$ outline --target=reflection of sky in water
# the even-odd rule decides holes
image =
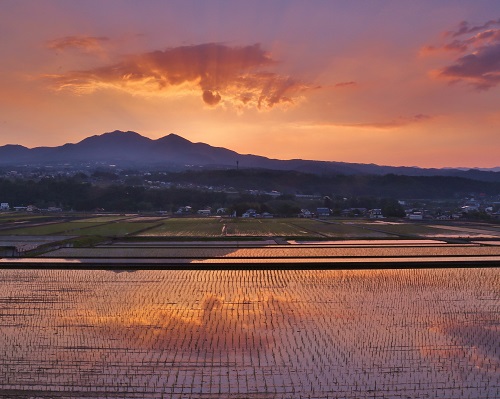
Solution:
[[[0,353],[0,397],[19,394],[20,390],[45,391],[84,392],[69,397],[83,397],[90,391],[98,397],[194,397],[229,397],[240,394],[250,398],[341,397],[352,398],[380,396],[385,397],[494,397],[500,390],[500,274],[497,269],[338,271],[139,271],[131,273],[115,273],[107,271],[51,271],[1,270],[0,317],[1,328]]]

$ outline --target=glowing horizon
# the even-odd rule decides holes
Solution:
[[[317,2],[312,5],[297,1],[256,2],[248,3],[174,1],[149,3],[113,1],[41,1],[3,2],[0,6],[0,25],[6,41],[2,45],[4,60],[0,66],[0,145],[19,144],[27,147],[56,146],[116,130],[133,131],[155,140],[172,132],[192,141],[278,159],[294,158],[400,166],[439,167],[499,167],[500,117],[497,98],[500,91],[500,4],[495,1],[429,1]]]

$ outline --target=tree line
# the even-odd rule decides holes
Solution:
[[[267,212],[284,216],[296,214],[303,208],[329,207],[336,214],[347,208],[381,208],[394,217],[403,212],[396,199],[425,198],[429,199],[460,198],[474,192],[489,195],[500,195],[500,184],[477,181],[454,177],[421,177],[392,175],[378,176],[321,176],[297,172],[261,170],[214,170],[210,171],[151,174],[147,178],[170,182],[169,188],[151,188],[137,180],[134,186],[113,178],[108,184],[95,184],[82,176],[51,178],[43,178],[36,180],[0,178],[0,202],[7,202],[12,206],[34,205],[39,208],[59,207],[65,210],[90,211],[101,209],[108,211],[174,211],[183,206],[190,206],[195,210],[209,206],[214,209],[225,208],[240,214],[251,208],[259,212]],[[296,194],[308,194],[317,196],[315,200],[301,199]],[[280,191],[279,197],[263,194],[272,190]],[[261,194],[253,195],[246,193],[248,189],[256,190]],[[186,182],[198,188],[184,188]],[[219,188],[210,190],[205,186],[213,186]]]

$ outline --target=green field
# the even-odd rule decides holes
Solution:
[[[308,219],[294,219],[291,223],[303,229],[314,233],[318,236],[337,238],[384,238],[389,236],[385,233],[366,229],[361,225],[350,224],[344,220],[336,221],[323,221]]]
[[[150,237],[154,236],[159,237],[220,237],[221,235],[222,227],[226,220],[219,218],[176,218],[174,219],[168,219],[159,226],[155,228],[139,233],[138,236],[146,237]]]
[[[127,215],[58,215],[0,214],[0,236],[34,236],[57,235],[117,237],[128,236],[145,237],[196,239],[213,239],[223,237],[222,228],[226,224],[228,238],[232,237],[261,238],[270,237],[324,239],[392,239],[404,238],[453,237],[495,236],[499,234],[497,226],[471,223],[456,223],[442,224],[402,221],[378,221],[362,219],[338,219],[332,218],[324,219],[276,218],[265,219],[200,217],[184,218],[169,218],[154,215],[148,216],[131,214]]]
[[[75,234],[80,235],[84,235],[111,236],[122,236],[134,233],[154,226],[158,223],[148,223],[126,222],[116,222],[107,224],[99,225],[82,230],[79,231]]]
[[[123,236],[155,226],[157,223],[122,222],[103,223],[87,222],[91,219],[85,219],[88,221],[77,221],[58,223],[52,223],[35,226],[18,228],[14,229],[0,230],[0,235],[41,235],[67,235],[84,236],[88,235],[109,236]]]
[[[84,223],[65,222],[61,223],[54,223],[46,224],[35,226],[12,229],[4,230],[0,230],[0,235],[52,235],[56,234],[69,235],[80,235],[84,228],[95,226],[97,223]]]
[[[311,235],[316,236],[316,234],[306,231],[298,227],[291,223],[292,219],[235,219],[228,219],[226,222],[228,230],[228,235],[233,236],[258,236],[271,237],[275,236],[290,237],[302,237]]]
[[[39,220],[44,219],[48,219],[52,217],[50,216],[39,215],[27,214],[7,213],[5,214],[0,214],[0,225],[6,223],[18,222],[22,222],[26,221],[26,222]]]
[[[361,223],[355,225],[360,227],[358,228],[363,228],[370,229],[386,233],[391,235],[412,236],[420,236],[440,234],[445,235],[450,232],[444,227],[441,229],[428,226],[424,224],[404,223],[371,222]]]

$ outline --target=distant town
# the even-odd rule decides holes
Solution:
[[[409,220],[449,220],[460,219],[493,220],[500,219],[500,195],[497,190],[498,183],[472,181],[474,191],[469,191],[465,185],[453,177],[444,177],[438,182],[439,177],[395,176],[349,177],[347,184],[340,176],[328,177],[296,172],[259,169],[233,170],[229,169],[213,170],[198,167],[183,171],[171,172],[152,170],[124,169],[112,164],[99,163],[28,166],[0,170],[0,211],[45,213],[76,211],[109,212],[129,211],[170,215],[175,217],[198,216],[227,216],[249,218],[295,217],[306,218],[334,216],[377,219],[391,217],[405,218]],[[423,182],[428,185],[411,197],[406,189],[406,185],[415,191]],[[380,189],[380,179],[385,179],[386,192]],[[369,189],[377,184],[377,192]],[[490,192],[478,191],[482,186]]]

